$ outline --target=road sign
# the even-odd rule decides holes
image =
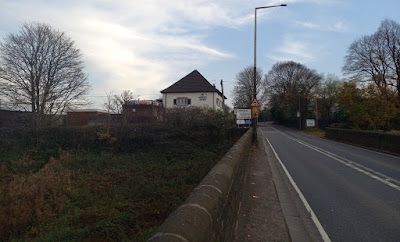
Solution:
[[[259,107],[260,105],[257,99],[255,98],[254,98],[251,104],[251,107]]]
[[[258,118],[259,116],[259,114],[257,113],[253,113],[253,118]]]
[[[247,119],[251,119],[251,109],[236,109],[236,119],[241,120]]]
[[[252,113],[259,113],[259,107],[253,107],[252,109]]]
[[[246,119],[245,122],[245,124],[251,125],[252,124],[252,120],[250,119]]]
[[[252,123],[252,119],[244,119],[242,120],[236,120],[236,123],[239,125],[251,125]]]
[[[315,119],[306,119],[306,126],[309,127],[315,127]]]
[[[245,124],[245,120],[244,119],[242,120],[238,120],[240,119],[236,120],[236,122],[238,125],[241,124]]]

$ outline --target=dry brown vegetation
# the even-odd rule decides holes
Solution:
[[[69,157],[64,155],[57,159],[51,157],[46,165],[37,172],[25,174],[19,169],[10,170],[5,164],[1,164],[0,173],[0,190],[2,191],[0,199],[0,235],[2,235],[29,230],[29,226],[33,224],[43,224],[47,222],[62,211],[69,196],[73,195],[73,189],[71,185],[71,181],[73,177],[72,171],[66,170],[61,166],[61,162],[66,162]],[[36,161],[24,157],[17,162],[23,167],[28,167]],[[36,231],[27,231],[32,235]]]
[[[34,130],[20,130],[0,129],[0,231],[0,237],[4,240],[38,240],[42,241],[87,240],[102,240],[119,241],[123,240],[146,241],[155,230],[167,217],[170,213],[180,205],[193,189],[233,144],[242,133],[232,128],[230,118],[224,114],[210,112],[200,116],[198,110],[187,120],[189,110],[178,110],[166,116],[168,123],[143,127],[113,127],[57,128],[42,129],[36,136]]]

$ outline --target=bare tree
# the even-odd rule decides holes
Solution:
[[[301,114],[301,122],[304,122],[307,115],[309,102],[312,97],[313,90],[322,78],[315,70],[312,70],[301,64],[293,61],[289,61],[285,62],[279,62],[273,65],[271,69],[266,76],[265,81],[265,88],[268,92],[271,110],[274,118],[283,122],[287,122],[294,124],[296,120],[296,114],[299,110]]]
[[[367,82],[372,81],[379,87],[387,87],[387,72],[388,66],[387,55],[386,51],[383,47],[379,34],[372,34],[374,35],[365,36],[353,42],[350,46],[347,52],[345,59],[345,64],[343,68],[344,75],[351,75],[351,80],[356,81]]]
[[[383,47],[386,51],[388,62],[388,67],[389,71],[388,76],[389,81],[388,85],[393,86],[397,89],[397,94],[400,99],[400,24],[392,20],[387,19],[382,22],[380,27],[377,33],[380,37],[384,46]]]
[[[121,94],[119,95],[115,95],[112,91],[107,93],[106,94],[107,99],[103,106],[107,111],[109,113],[114,113],[118,114],[122,113],[122,105],[126,103],[124,102],[131,101],[135,98],[134,97],[133,93],[129,90],[123,90]]]
[[[130,101],[134,99],[134,93],[133,95],[132,91],[128,90],[123,90],[121,94],[119,99],[122,104],[126,103],[124,102]]]
[[[9,34],[0,45],[0,83],[1,87],[0,91],[13,106],[31,112],[36,115],[38,123],[45,115],[50,118],[54,115],[63,113],[66,108],[71,108],[87,104],[87,100],[83,97],[88,93],[90,87],[86,75],[83,71],[84,65],[81,52],[76,46],[74,42],[62,32],[55,30],[49,25],[41,23],[28,23],[23,25],[18,33],[14,34]]]
[[[108,113],[118,113],[117,111],[117,107],[118,103],[116,101],[114,97],[115,96],[113,92],[114,91],[109,91],[111,92],[106,92],[106,99],[104,103],[103,102],[103,107],[107,112]]]
[[[372,81],[374,83],[379,87],[388,88],[395,88],[400,96],[400,25],[392,20],[384,20],[378,30],[374,33],[363,37],[353,42],[350,46],[345,57],[345,64],[343,68],[344,75],[349,75],[351,79],[355,81],[368,82]]]
[[[234,98],[233,103],[234,107],[245,108],[249,108],[252,101],[254,97],[254,80],[253,78],[254,68],[251,66],[245,68],[240,72],[236,76],[237,82],[232,93]],[[261,91],[260,86],[261,88],[262,78],[263,74],[261,69],[257,69],[256,83],[257,91],[257,97],[260,98]],[[258,100],[261,101],[263,100]]]
[[[293,61],[289,61],[285,62],[279,62],[273,65],[273,66],[266,76],[265,83],[270,93],[273,94],[284,95],[291,91],[298,93],[299,92],[303,95],[308,95],[311,91],[313,87],[315,87],[322,78],[315,70],[312,70],[301,64]]]

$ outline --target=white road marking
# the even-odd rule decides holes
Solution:
[[[395,183],[400,184],[400,181],[385,175],[370,168],[364,166],[355,162],[340,156],[336,154],[334,154],[321,148],[317,147],[298,139],[291,136],[273,127],[270,127],[273,129],[288,138],[300,144],[312,149],[333,159],[344,165],[345,165],[374,179],[384,184],[397,190],[398,191],[400,191],[400,186],[395,184]]]
[[[298,194],[305,207],[310,214],[311,218],[318,230],[324,242],[329,242],[331,241],[329,237],[321,224],[306,199],[300,190],[285,166],[279,157],[269,140],[266,138],[267,141],[273,152],[275,156],[279,162],[285,173],[292,185],[295,190]]]

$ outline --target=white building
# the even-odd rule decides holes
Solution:
[[[210,108],[214,110],[221,110],[223,107],[223,99],[227,98],[218,90],[212,85],[196,70],[193,71],[169,87],[161,91],[163,95],[163,105],[165,109],[176,107],[188,107],[192,106]]]

